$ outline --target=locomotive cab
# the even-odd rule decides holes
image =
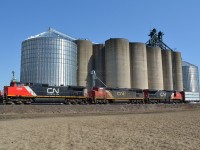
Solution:
[[[91,103],[99,103],[97,102],[102,103],[106,103],[107,101],[106,102],[107,96],[106,89],[102,87],[93,87],[88,93],[89,98],[91,101]]]
[[[19,82],[15,81],[12,80],[10,83],[10,87],[20,87],[25,85]]]
[[[11,86],[4,86],[4,94],[5,102],[8,103],[14,103],[18,104],[23,103],[30,103],[32,100],[33,95],[30,88],[27,86],[26,86],[22,83],[15,80],[11,80],[10,85]]]
[[[177,103],[185,102],[184,101],[184,92],[182,92],[174,91],[171,96],[171,98],[172,102]]]

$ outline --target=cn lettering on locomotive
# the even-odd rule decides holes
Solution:
[[[57,88],[47,88],[47,95],[59,95],[59,88],[55,89]]]
[[[124,96],[125,94],[125,92],[121,91],[116,93],[118,94],[116,95],[120,96]]]
[[[166,97],[166,92],[160,92],[160,97]]]

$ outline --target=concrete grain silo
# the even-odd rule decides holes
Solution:
[[[106,85],[112,87],[126,88],[130,88],[130,63],[129,46],[129,42],[127,39],[119,38],[111,38],[105,42],[105,71],[106,81]]]
[[[131,81],[131,87],[133,88],[148,89],[148,77],[147,64],[147,60],[146,45],[142,43],[130,43],[130,63]]]
[[[94,65],[94,69],[98,78],[104,83],[103,85],[99,80],[96,80],[96,86],[98,87],[102,87],[106,86],[104,85],[105,83],[105,45],[103,44],[94,44],[93,47],[93,51]]]
[[[181,91],[183,91],[183,82],[182,67],[182,62],[181,53],[179,52],[173,52],[172,61],[173,78],[173,86],[174,90]]]
[[[173,90],[173,81],[172,66],[172,53],[174,53],[170,50],[164,50],[160,51],[162,52],[162,60],[163,74],[163,78],[164,90]]]
[[[148,74],[148,83],[149,89],[163,90],[163,77],[162,60],[161,49],[158,47],[147,47],[147,58]]]
[[[88,90],[89,89],[90,89],[92,85],[92,81],[91,72],[93,68],[93,55],[92,57],[93,50],[93,46],[91,41],[87,40],[76,40],[77,48],[77,59],[78,63],[77,76],[77,82],[78,86],[86,86]]]

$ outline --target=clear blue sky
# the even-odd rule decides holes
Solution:
[[[59,31],[76,38],[87,38],[94,42],[102,43],[106,40],[110,38],[120,37],[125,38],[132,42],[145,42],[149,39],[148,34],[153,27],[164,32],[164,42],[172,48],[182,52],[182,59],[200,67],[200,29],[200,1],[198,0],[1,0],[0,3],[0,57],[0,91],[4,85],[8,85],[12,76],[10,71],[15,70],[18,81],[20,77],[21,42],[30,36],[38,34],[47,30],[49,26]]]

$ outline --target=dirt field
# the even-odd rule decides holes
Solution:
[[[200,109],[196,109],[194,110],[156,113],[130,114],[104,115],[93,114],[89,115],[78,115],[70,116],[54,115],[46,117],[36,118],[38,117],[23,118],[15,117],[18,119],[0,119],[0,150],[31,150],[38,150],[56,150],[54,149],[63,150],[74,150],[78,149],[83,150],[92,149],[96,150],[101,149],[121,150],[156,149],[160,150],[165,149],[184,150],[193,149],[195,150],[200,148]]]

